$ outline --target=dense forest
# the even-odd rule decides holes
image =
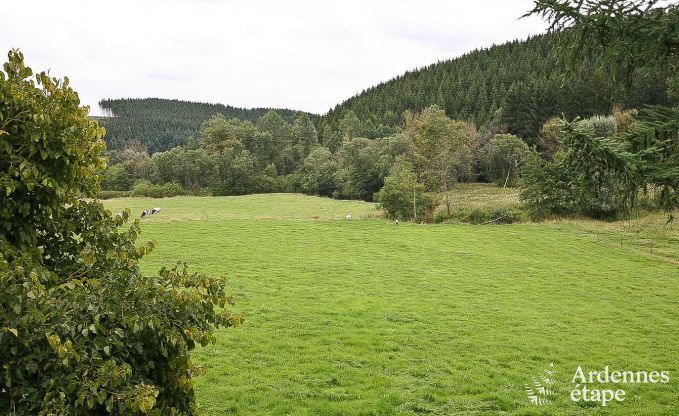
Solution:
[[[202,124],[212,115],[219,114],[229,118],[236,118],[243,120],[255,121],[267,112],[266,108],[245,109],[219,104],[202,103],[154,98],[144,99],[107,99],[100,101],[99,105],[102,111],[107,117],[98,118],[99,124],[106,129],[106,141],[109,149],[122,149],[133,140],[137,140],[143,143],[151,153],[170,149],[187,143],[189,137],[197,137]],[[291,110],[283,109],[276,110],[285,119],[291,122],[296,112]]]
[[[417,112],[436,103],[450,118],[471,121],[481,128],[503,124],[509,133],[517,135],[530,143],[534,142],[543,123],[552,116],[585,117],[610,112],[614,103],[633,109],[645,104],[670,104],[666,92],[666,79],[669,74],[658,71],[639,70],[631,75],[628,87],[621,93],[617,87],[620,82],[605,71],[593,70],[599,65],[596,58],[581,59],[566,76],[565,65],[554,52],[554,47],[567,33],[551,33],[474,51],[452,60],[437,63],[418,70],[408,72],[396,78],[373,87],[340,104],[317,121],[317,128],[321,133],[327,124],[333,131],[351,128],[345,117],[350,110],[362,121],[362,137],[380,136],[380,130],[402,124],[405,110]]]

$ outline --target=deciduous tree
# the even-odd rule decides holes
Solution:
[[[238,317],[216,309],[227,304],[223,279],[188,273],[184,265],[162,270],[154,277],[141,274],[139,262],[156,244],[136,244],[140,229],[138,220],[125,229],[130,211],[113,214],[96,201],[82,200],[98,196],[98,175],[104,169],[102,130],[93,121],[66,80],[55,79],[42,72],[33,77],[20,52],[11,51],[0,78],[0,273],[0,414],[33,415],[103,414],[152,415],[197,414],[192,378],[199,370],[191,363],[190,350],[214,341],[213,330],[219,326],[229,327],[241,321]]]

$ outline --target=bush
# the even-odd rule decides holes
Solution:
[[[151,184],[150,182],[142,180],[135,183],[133,190],[131,192],[131,196],[139,197],[163,198],[183,195],[187,195],[189,193],[177,183],[169,183],[161,185]]]
[[[169,197],[182,195],[186,195],[189,193],[184,189],[183,189],[181,185],[177,183],[169,183],[161,185],[160,189],[159,196],[150,195],[153,197]]]
[[[489,210],[473,209],[465,218],[464,216],[462,222],[467,222],[473,224],[510,224],[524,221],[525,219],[522,211],[514,209],[508,209],[497,209]]]
[[[458,209],[453,212],[452,220],[463,223],[474,224],[508,224],[524,222],[529,219],[528,214],[520,207],[502,207],[498,208],[472,208]],[[445,210],[438,210],[433,217],[433,222],[440,223],[449,222],[452,218],[448,218]]]
[[[460,221],[472,224],[509,224],[523,222],[527,220],[527,216],[524,211],[517,207],[518,208],[507,208],[485,209],[476,208],[470,211],[462,212],[460,216]]]
[[[617,119],[613,116],[600,116],[596,115],[587,119],[581,120],[575,123],[575,128],[592,137],[597,137],[610,138],[616,136],[617,132]]]
[[[489,211],[483,210],[476,208],[471,211],[462,221],[468,222],[472,224],[482,224],[490,221],[491,217]]]
[[[522,222],[526,221],[527,217],[523,210],[517,209],[505,208],[507,209],[501,209],[493,210],[490,215],[490,222],[494,224],[510,224],[515,223]]]

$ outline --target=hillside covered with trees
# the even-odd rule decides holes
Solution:
[[[447,116],[459,120],[472,121],[480,128],[498,129],[500,125],[509,133],[519,136],[530,144],[535,143],[540,127],[550,117],[563,115],[567,118],[582,117],[609,113],[616,103],[628,108],[637,108],[647,104],[672,105],[667,95],[666,79],[670,74],[670,70],[640,68],[629,75],[627,80],[615,79],[609,71],[598,70],[600,58],[597,53],[579,59],[567,74],[565,63],[554,49],[564,37],[571,36],[567,31],[536,36],[523,41],[513,41],[487,48],[475,50],[458,58],[438,63],[412,71],[368,89],[340,104],[318,120],[317,127],[321,133],[327,125],[330,131],[342,131],[344,135],[356,134],[367,137],[380,137],[382,132],[404,123],[404,111],[418,112],[433,104],[445,110]],[[623,89],[619,88],[622,82],[629,84]]]
[[[170,149],[187,143],[189,137],[197,137],[204,122],[213,115],[220,114],[228,118],[237,118],[244,121],[255,121],[265,114],[269,109],[263,108],[244,109],[221,104],[213,104],[153,98],[143,99],[106,99],[99,102],[101,110],[109,117],[102,117],[98,119],[100,125],[106,129],[105,140],[109,149],[122,149],[132,141],[136,140],[144,144],[151,153]],[[277,109],[278,113],[286,120],[291,122],[296,112],[291,110],[283,109]]]
[[[127,126],[130,135],[109,150],[109,165],[101,182],[108,196],[232,195],[273,192],[296,192],[349,199],[377,200],[393,218],[431,220],[438,205],[442,220],[452,218],[452,190],[458,182],[495,182],[504,187],[523,184],[523,198],[536,216],[575,213],[598,217],[616,217],[641,204],[671,210],[677,203],[679,172],[676,165],[677,75],[676,7],[639,9],[631,3],[620,9],[605,2],[601,10],[564,6],[572,14],[559,19],[579,19],[581,24],[554,28],[548,34],[485,49],[414,71],[361,93],[321,117],[289,111],[245,110],[173,101],[129,100],[104,102],[116,116],[112,122],[136,121],[142,135]],[[172,146],[150,121],[161,119],[165,126],[187,119],[194,123],[210,111],[216,111],[189,136],[177,140],[183,145]],[[546,0],[539,12],[553,10],[551,0]]]
[[[453,119],[473,122],[478,129],[515,134],[530,144],[536,144],[541,126],[550,118],[562,115],[569,119],[610,113],[615,104],[628,108],[639,108],[644,105],[673,105],[677,102],[667,96],[666,80],[671,75],[669,69],[640,69],[631,73],[626,80],[616,79],[609,73],[592,69],[600,67],[597,53],[582,59],[568,72],[555,47],[569,33],[549,33],[521,41],[517,40],[470,52],[460,57],[411,71],[362,92],[335,107],[323,116],[308,114],[319,134],[319,142],[334,152],[343,140],[362,137],[371,139],[390,136],[399,131],[405,121],[405,111],[418,112],[435,104]],[[203,123],[216,114],[245,121],[255,122],[269,110],[264,108],[245,109],[219,104],[200,103],[152,98],[140,99],[109,99],[100,101],[100,107],[108,116],[98,120],[106,130],[105,139],[109,149],[121,150],[134,140],[143,144],[150,153],[167,150],[187,143],[190,137],[198,138]],[[285,121],[292,123],[297,112],[286,109],[275,109]]]

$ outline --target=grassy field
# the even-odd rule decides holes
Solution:
[[[679,211],[674,213],[675,221],[668,223],[666,214],[661,212],[647,213],[631,219],[612,222],[598,221],[587,219],[562,219],[549,221],[547,225],[560,230],[571,232],[596,241],[636,252],[657,260],[679,265]]]
[[[602,221],[585,218],[558,218],[545,221],[545,226],[573,233],[606,244],[615,246],[659,260],[679,265],[679,209],[673,216],[678,220],[667,224],[668,215],[662,212],[644,212],[633,214],[630,220]],[[500,209],[505,210],[525,211],[521,205],[519,188],[504,188],[485,183],[472,183],[468,184],[458,184],[453,190],[452,206],[454,218],[452,222],[460,222],[461,213],[467,213],[477,210],[489,212]],[[439,214],[445,214],[445,207],[442,205],[437,208]],[[523,222],[530,221],[527,212],[522,217]]]
[[[668,248],[669,257],[649,253],[635,246],[617,242],[613,225],[578,222],[476,226],[459,224],[418,225],[356,219],[380,217],[373,204],[288,195],[260,195],[226,198],[125,199],[104,201],[114,212],[126,206],[136,212],[159,205],[164,213],[144,220],[142,239],[158,239],[160,247],[146,259],[144,267],[149,274],[177,259],[186,260],[194,270],[224,276],[237,302],[235,309],[247,317],[242,327],[218,333],[218,344],[197,350],[194,359],[209,370],[196,381],[198,400],[208,415],[619,415],[675,415],[679,400],[679,268],[671,259],[674,248]],[[625,401],[604,406],[570,402],[571,380],[578,365],[591,372],[608,366],[613,370],[670,371],[670,384],[617,384],[627,392]],[[524,388],[553,362],[556,382],[551,404],[532,406]],[[355,221],[337,221],[350,212]],[[674,230],[663,241],[671,247]]]
[[[459,184],[454,187],[452,193],[452,209],[459,210],[481,209],[483,210],[500,208],[519,207],[520,203],[519,197],[520,193],[520,189],[510,187],[504,188],[488,183],[470,183],[468,184]],[[441,205],[440,209],[445,208]]]
[[[258,194],[256,195],[216,197],[175,197],[158,199],[142,198],[124,198],[105,200],[105,206],[114,212],[129,208],[134,216],[139,216],[142,211],[158,206],[162,207],[162,216],[154,216],[145,218],[144,222],[190,220],[226,220],[245,219],[252,220],[275,219],[295,220],[330,219],[343,219],[345,215],[351,214],[354,219],[365,218],[382,218],[382,213],[377,209],[375,204],[370,204],[360,201],[340,200],[295,194]]]

